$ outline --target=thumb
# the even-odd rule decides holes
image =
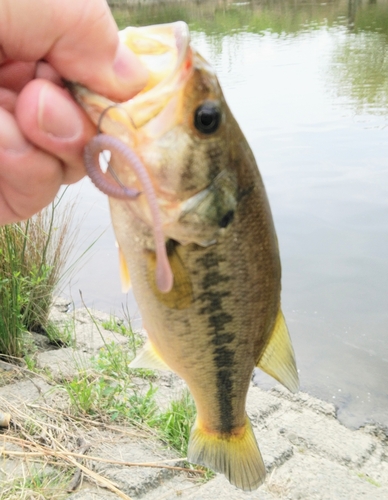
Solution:
[[[143,88],[147,80],[147,72],[133,53],[123,44],[119,42],[116,25],[105,0],[58,0],[54,1],[48,0],[0,0],[0,46],[6,58],[24,61],[37,61],[44,58],[65,79],[76,81],[99,93],[116,100],[127,100]]]

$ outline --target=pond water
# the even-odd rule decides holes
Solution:
[[[116,5],[113,9],[119,27],[185,20],[190,26],[193,43],[216,69],[227,100],[254,152],[267,188],[279,240],[283,270],[283,310],[289,326],[300,372],[301,389],[337,405],[340,419],[347,425],[356,427],[368,421],[377,421],[388,425],[388,45],[388,2],[336,1],[321,3],[292,1],[244,2],[215,1],[167,3],[160,5],[150,2],[134,7]],[[78,213],[85,213],[76,255],[99,237],[64,292],[80,307],[80,289],[86,304],[106,311],[118,313],[127,305],[135,321],[140,320],[132,294],[123,297],[120,291],[117,257],[106,198],[86,180],[68,190],[69,197],[78,196]],[[274,385],[270,378],[258,373],[255,380],[262,388]]]

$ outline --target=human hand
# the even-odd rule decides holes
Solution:
[[[105,0],[34,0],[0,0],[0,225],[26,219],[44,207],[52,201],[61,185],[76,182],[85,174],[82,157],[84,145],[95,133],[95,128],[63,87],[61,78],[79,82],[97,92],[117,100],[126,100],[134,95],[145,85],[147,77],[146,71],[131,51],[119,42],[116,26]]]

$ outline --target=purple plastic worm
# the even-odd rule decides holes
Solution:
[[[134,200],[140,193],[137,189],[125,187],[114,183],[107,175],[103,173],[99,165],[99,155],[103,150],[108,150],[117,155],[127,164],[133,169],[140,182],[149,205],[153,222],[153,231],[155,240],[156,262],[156,283],[160,291],[166,293],[171,290],[173,283],[173,276],[166,250],[165,240],[162,228],[161,216],[155,192],[150,178],[143,164],[136,154],[124,143],[116,137],[105,134],[98,134],[92,138],[86,146],[84,152],[84,159],[86,171],[94,184],[104,193],[113,198]]]

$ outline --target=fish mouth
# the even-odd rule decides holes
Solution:
[[[119,37],[136,55],[144,66],[148,70],[149,76],[147,84],[136,96],[125,102],[116,102],[100,95],[95,94],[79,84],[69,84],[70,90],[100,131],[114,135],[130,145],[132,141],[127,132],[136,132],[155,118],[168,104],[187,80],[192,71],[189,27],[185,22],[179,21],[173,23],[140,27],[129,27],[119,32]]]

